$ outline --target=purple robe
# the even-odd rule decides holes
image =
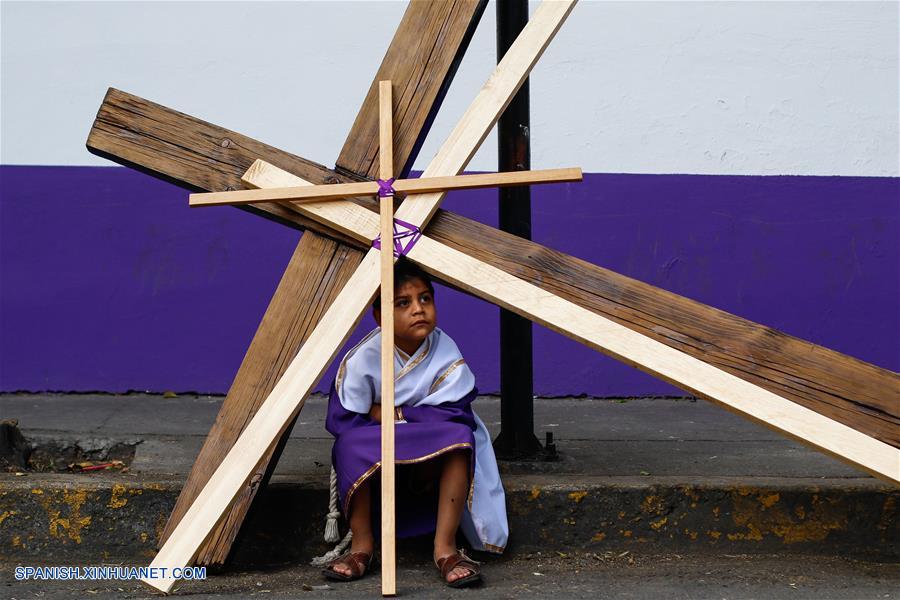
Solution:
[[[472,493],[472,475],[475,471],[475,442],[473,432],[477,428],[471,405],[478,391],[474,389],[455,402],[446,402],[438,405],[400,406],[404,421],[395,423],[396,491],[396,529],[398,537],[407,537],[429,533],[435,530],[437,510],[437,482],[432,486],[418,486],[410,466],[433,460],[448,452],[462,450],[468,453],[470,460],[468,503],[471,509]],[[367,415],[347,410],[342,404],[332,383],[325,428],[336,438],[332,451],[332,464],[336,472],[340,506],[346,518],[349,514],[349,505],[354,492],[363,482],[379,483],[378,473],[381,462],[381,424]],[[372,502],[373,510],[377,507],[380,496],[373,487]],[[377,527],[381,520],[373,518],[373,527]]]

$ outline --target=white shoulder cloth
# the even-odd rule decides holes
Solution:
[[[395,377],[395,405],[423,406],[458,401],[472,391],[475,385],[475,379],[453,340],[439,328],[435,328],[412,356],[395,347],[394,355]],[[489,434],[482,420],[475,414],[475,474],[471,499],[461,521],[461,528],[474,549],[500,553],[504,550],[509,535],[504,493]],[[367,415],[373,403],[381,403],[380,392],[380,327],[370,333],[341,360],[335,384],[339,400],[345,409]]]

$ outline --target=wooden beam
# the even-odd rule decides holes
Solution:
[[[340,173],[375,178],[379,168],[378,154],[380,139],[378,111],[378,81],[393,80],[395,88],[395,128],[392,172],[402,178],[407,175],[428,132],[443,98],[486,6],[488,0],[443,0],[439,2],[411,2],[374,78],[336,162],[335,170]]]
[[[442,148],[449,148],[453,150],[438,154],[423,172],[422,177],[429,177],[459,174],[469,161],[526,79],[529,73],[574,7],[575,0],[544,1],[536,9],[530,20],[451,132]],[[436,193],[416,195],[414,202],[404,202],[397,211],[396,218],[421,226],[428,224],[438,207],[444,194]]]
[[[712,365],[633,330],[426,236],[422,236],[407,256],[438,277],[507,309],[708,400],[715,402],[734,412],[847,462],[885,480],[900,484],[900,450]],[[356,216],[339,225],[361,240],[370,239],[373,233],[375,215],[370,212],[370,217]],[[273,167],[257,164],[254,173],[267,172],[266,182],[277,181],[283,185],[297,183],[296,178]],[[881,390],[886,395],[896,394],[898,387]],[[367,212],[364,208],[351,205],[354,212]]]
[[[220,520],[262,457],[284,432],[289,421],[295,418],[313,387],[359,320],[365,307],[377,292],[376,251],[370,250],[360,265],[250,422],[196,498],[153,561],[151,566],[171,568],[189,565]],[[454,174],[462,170],[477,148],[467,148],[469,144],[480,144],[493,126],[509,99],[496,92],[502,89],[512,96],[574,5],[574,0],[563,2],[543,2],[522,35],[527,43],[511,49],[485,85],[491,93],[480,93],[426,170],[434,175]],[[436,209],[442,194],[416,196],[424,210],[410,215],[412,225],[423,225]],[[169,592],[176,581],[170,577],[142,580],[163,592]],[[298,210],[313,207],[353,206],[347,202],[295,205]],[[537,31],[549,39],[539,43],[530,32]],[[359,307],[359,298],[367,301]]]
[[[376,99],[367,97],[338,160],[340,173],[228,130],[207,123],[115,89],[110,89],[99,111],[87,143],[89,151],[192,190],[225,190],[241,188],[240,177],[258,155],[292,170],[305,173],[311,182],[332,183],[376,176],[378,167],[365,157],[371,130],[377,131]],[[363,257],[362,252],[309,231],[300,241],[187,480],[160,541],[168,537],[288,365]],[[439,3],[410,3],[378,72],[390,75],[405,91],[397,101],[397,161],[412,163],[486,4],[486,0],[450,0]],[[196,557],[199,564],[223,564],[255,494],[266,484],[288,433],[260,463],[232,507]],[[245,208],[296,227],[308,226],[301,217],[272,203]],[[342,241],[341,235],[331,231],[329,237]],[[422,59],[409,61],[411,55]]]
[[[459,251],[423,236],[407,256],[431,273],[438,274],[455,285],[588,346],[761,424],[893,483],[900,484],[900,450],[738,377],[590,311]],[[882,391],[887,395],[897,391],[889,388]]]
[[[846,425],[895,447],[900,447],[900,375],[894,372],[646,283],[445,211],[440,211],[426,231],[430,237],[661,343],[697,358],[744,380]]]
[[[391,184],[396,194],[419,194],[491,187],[504,187],[581,181],[583,177],[582,170],[576,167],[551,169],[408,179],[400,179]],[[249,204],[263,202],[280,202],[303,203],[345,199],[349,197],[375,195],[379,190],[378,182],[360,182],[356,183],[321,185],[311,185],[285,188],[242,190],[222,192],[197,193],[189,195],[189,205],[195,207]]]
[[[498,296],[482,286],[463,284],[456,277],[442,271],[426,260],[423,265],[431,270],[439,278],[496,303],[564,333],[564,325],[551,319],[546,319],[543,313],[529,312],[528,305],[518,306],[513,304],[507,306],[508,296]],[[600,350],[621,358],[632,365],[652,373],[683,388],[718,402],[730,405],[728,399],[724,399],[718,395],[712,395],[707,388],[697,387],[697,381],[689,377],[682,380],[675,379],[653,362],[644,364],[636,360],[626,359],[630,355],[614,350],[608,350],[593,339],[576,332],[569,335]],[[354,213],[340,225],[347,234],[355,237],[361,241],[372,238],[376,226],[374,214],[361,207],[349,203],[345,206],[349,212]],[[778,398],[784,402],[790,403],[779,409],[786,411],[793,410],[794,405],[799,413],[805,416],[807,409],[791,398],[780,395],[741,376],[713,364],[709,365],[721,372],[720,381],[726,380],[736,385],[731,379],[740,380],[756,389],[758,396],[768,402],[773,398]],[[265,182],[270,185],[280,184],[284,185],[289,182],[297,183],[297,179],[284,172],[263,163],[257,163],[252,171],[248,173],[248,177],[259,177],[263,180],[260,174],[265,173]],[[882,386],[881,390],[873,389],[871,393],[890,400],[900,397],[900,378],[895,374],[879,377]],[[522,283],[531,287],[522,287],[537,297],[551,297],[565,303],[565,312],[571,313],[576,307],[589,313],[591,312],[566,299],[542,289],[527,282]],[[860,453],[854,453],[850,449],[844,458],[851,463],[870,471],[889,478],[884,469],[879,470],[866,463],[865,457]],[[797,428],[792,425],[793,421],[783,426],[776,419],[771,425],[775,428],[797,439],[803,439],[807,432],[804,428]],[[476,260],[478,265],[486,265],[484,269],[490,266],[492,277],[496,277],[498,282],[511,281],[523,281],[478,259],[470,256],[467,258]],[[841,456],[840,448],[829,442],[830,438],[823,440],[812,438],[805,441],[816,447],[834,455]],[[700,362],[698,358],[685,351],[673,347],[669,343],[668,348],[687,358],[680,359],[685,364],[693,365]],[[651,341],[662,346],[667,346],[666,344],[643,331],[632,331],[634,334]],[[734,409],[744,413],[756,420],[763,420],[758,413],[746,410],[744,404],[739,404],[740,408]],[[608,321],[619,327],[630,328],[601,314],[593,313],[602,322]],[[859,435],[878,441],[878,437],[867,431],[861,431]],[[807,344],[807,354],[814,354],[817,347]],[[836,421],[829,413],[825,412],[819,415],[831,421]],[[668,357],[677,355],[671,354],[660,354],[662,350],[657,349],[655,354]],[[410,258],[416,259],[419,254],[409,254]],[[852,432],[858,429],[844,425]],[[886,442],[879,441],[886,448],[890,447]],[[457,255],[456,257],[463,263],[467,262]],[[318,221],[322,215],[313,215]],[[582,280],[577,280],[578,285],[583,285]],[[684,301],[676,296],[672,299]],[[869,447],[862,444],[858,444],[859,447]],[[815,411],[817,415],[822,411]],[[836,423],[842,424],[840,420]],[[884,462],[879,463],[884,466]]]
[[[900,375],[888,370],[636,280],[441,209],[428,226],[428,236],[627,327],[887,443],[900,448]],[[180,148],[165,160],[152,162],[157,176],[174,178],[192,171],[200,181],[224,181],[233,188],[244,187],[237,176],[227,175],[233,168],[232,156],[211,156],[203,149],[189,150],[194,138],[221,139],[239,135],[120,91],[100,108],[116,120],[103,122],[103,140],[111,152],[134,158],[145,147]],[[290,209],[277,218],[292,227],[307,228],[365,251],[370,244]],[[287,162],[280,151],[252,140],[261,158],[301,177],[310,162],[290,155],[296,168],[277,164]],[[353,203],[377,211],[373,198],[355,199]],[[254,160],[238,149],[247,168]],[[337,182],[341,175],[328,172]]]
[[[395,473],[394,414],[394,308],[393,203],[393,194],[385,194],[380,199],[380,263],[381,337],[381,509],[382,596],[392,596],[396,594],[396,578]],[[392,89],[390,81],[381,81],[379,87],[380,147],[379,151],[380,167],[379,179],[388,180],[392,177],[393,159]]]

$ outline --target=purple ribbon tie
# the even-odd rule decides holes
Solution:
[[[411,250],[421,236],[421,231],[417,226],[395,218],[393,221],[393,253],[395,257],[405,257]],[[381,250],[381,236],[379,235],[372,243],[372,247]]]
[[[385,197],[394,196],[395,192],[392,185],[396,178],[391,178],[386,180],[378,179],[376,180],[378,184],[379,188],[378,193],[379,197],[383,198]]]

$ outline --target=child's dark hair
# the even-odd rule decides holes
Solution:
[[[402,257],[396,261],[394,268],[394,283],[395,289],[405,283],[415,279],[419,279],[423,282],[430,293],[434,296],[434,288],[431,279],[425,272],[412,262]],[[373,304],[374,311],[381,311],[381,300],[380,295],[377,295]]]

